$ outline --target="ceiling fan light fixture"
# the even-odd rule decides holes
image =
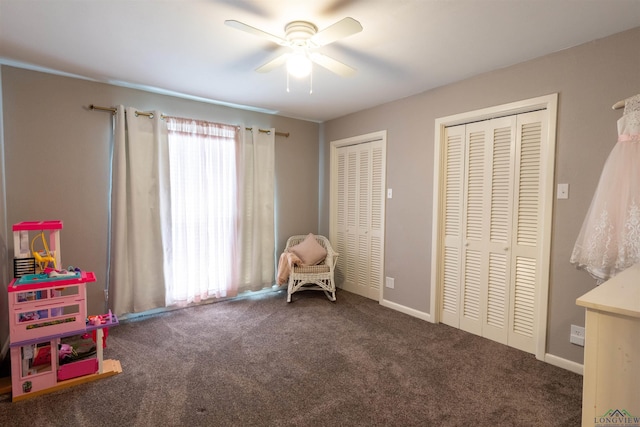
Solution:
[[[287,68],[287,89],[290,76],[297,78],[304,78],[309,76],[312,85],[313,71],[313,63],[341,76],[349,76],[355,73],[355,69],[341,62],[330,57],[314,51],[316,49],[327,45],[362,31],[363,27],[358,21],[350,17],[346,17],[320,31],[316,25],[307,21],[292,21],[285,25],[285,34],[284,38],[266,32],[236,20],[226,20],[224,24],[270,41],[278,45],[289,48],[289,52],[280,55],[257,68],[257,72],[265,73],[285,64]]]
[[[312,66],[311,60],[303,53],[296,53],[291,55],[287,61],[287,72],[292,76],[298,78],[302,78],[307,76],[310,74]]]

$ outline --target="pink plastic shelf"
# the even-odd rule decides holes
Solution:
[[[46,337],[82,331],[86,331],[86,282],[95,282],[95,274],[91,272],[82,272],[81,276],[65,279],[41,280],[36,283],[26,284],[17,284],[18,279],[14,279],[7,288],[9,297],[10,329],[11,347],[31,340]],[[22,292],[27,292],[62,288],[66,287],[78,287],[78,294],[64,295],[24,301],[17,301],[17,296]],[[19,315],[25,313],[46,311],[45,320],[29,319],[23,321],[19,320]],[[64,311],[67,307],[71,309],[68,313]]]
[[[13,231],[38,230],[59,230],[63,228],[63,224],[61,220],[51,220],[47,221],[27,221],[18,223],[13,225]]]
[[[32,290],[64,287],[66,285],[75,285],[83,283],[96,282],[95,272],[85,272],[83,271],[80,277],[76,277],[68,279],[56,279],[48,281],[47,280],[43,280],[37,283],[27,284],[18,284],[16,283],[18,279],[13,279],[8,286],[8,292],[22,292]]]
[[[119,321],[115,315],[111,314],[111,318],[104,324],[98,325],[93,325],[87,324],[82,328],[54,334],[39,336],[36,338],[26,339],[22,341],[10,342],[10,348],[18,347],[50,341],[56,338],[60,338],[75,335],[79,335],[99,329],[113,327],[119,325]]]

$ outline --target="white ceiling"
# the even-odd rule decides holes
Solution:
[[[0,0],[0,63],[30,68],[52,70],[94,80],[215,102],[233,104],[292,117],[321,122],[600,38],[640,25],[640,0]],[[290,82],[291,92],[286,92],[286,74],[284,66],[264,75],[253,70],[278,55],[283,47],[224,25],[226,19],[238,20],[278,36],[284,36],[284,25],[294,19],[314,22],[320,30],[347,16],[357,19],[364,28],[362,32],[323,47],[320,51],[357,69],[355,76],[343,78],[315,65],[313,75],[313,93],[309,95],[309,80]]]

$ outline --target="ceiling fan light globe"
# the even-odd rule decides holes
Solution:
[[[287,61],[287,71],[290,75],[294,77],[301,78],[308,76],[310,74],[312,65],[311,61],[304,55],[300,54],[296,54],[291,56]]]

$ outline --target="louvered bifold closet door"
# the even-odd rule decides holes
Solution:
[[[482,320],[483,312],[482,301],[486,286],[484,282],[487,273],[485,252],[487,243],[487,237],[485,230],[488,224],[485,212],[485,196],[488,190],[487,179],[487,121],[466,125],[466,140],[465,144],[466,158],[466,168],[464,178],[463,207],[461,272],[460,305],[460,329],[482,336]]]
[[[531,353],[535,352],[536,320],[541,269],[539,260],[543,229],[542,196],[544,146],[548,146],[547,135],[548,111],[543,110],[446,128],[444,140],[443,211],[444,242],[440,255],[443,265],[440,273],[441,293],[441,322]]]
[[[358,185],[358,153],[352,146],[338,149],[337,154],[338,169],[337,174],[338,179],[337,188],[338,197],[337,204],[337,236],[336,249],[339,254],[337,265],[337,284],[346,289],[353,289],[357,287],[358,278],[357,274],[358,264]]]
[[[508,117],[466,125],[466,155],[467,159],[464,184],[463,225],[462,278],[461,282],[460,323],[461,329],[504,343],[507,341],[509,277],[509,252],[511,207],[510,203],[513,177],[511,166],[515,128],[515,118]]]
[[[357,175],[357,267],[356,265],[358,294],[363,295],[368,295],[370,282],[370,236],[369,232],[371,191],[370,187],[371,183],[370,175],[371,161],[371,152],[369,148],[362,149],[358,146],[354,146],[357,151],[357,162],[358,162]]]
[[[383,145],[381,141],[375,141],[338,148],[337,153],[337,230],[336,248],[339,253],[337,283],[346,290],[376,300],[380,298],[383,277],[384,219],[384,180],[385,166]]]
[[[338,257],[335,275],[336,284],[342,287],[346,280],[346,266],[347,222],[347,178],[348,174],[347,167],[347,149],[337,150],[336,158],[337,168],[337,188],[336,192],[337,196],[336,219],[336,242],[334,242],[336,246],[335,250],[342,255]]]
[[[385,155],[382,141],[376,141],[371,143],[371,165],[370,176],[371,180],[370,189],[371,192],[369,208],[369,256],[370,282],[369,297],[376,300],[381,299],[381,290],[383,285],[384,251],[384,213],[385,191]]]
[[[514,180],[514,170],[516,131],[516,116],[512,116],[492,120],[488,122],[490,139],[487,149],[489,150],[488,175],[489,190],[485,197],[485,203],[489,204],[485,213],[488,219],[488,226],[485,230],[488,238],[486,263],[487,267],[486,286],[483,303],[485,310],[483,314],[482,336],[486,337],[504,344],[508,343],[508,321],[510,293],[511,247]]]
[[[540,276],[541,272],[539,254],[542,237],[542,226],[543,221],[541,209],[543,192],[541,187],[542,179],[544,148],[548,146],[547,109],[519,115],[517,121],[516,151],[515,172],[517,181],[514,198],[514,232],[512,238],[512,252],[513,266],[511,274],[511,298],[509,318],[509,345],[531,353],[535,351],[536,321]]]
[[[465,125],[446,127],[444,139],[444,182],[443,213],[444,225],[443,229],[444,237],[444,249],[442,258],[443,266],[440,280],[442,284],[441,303],[441,322],[459,328],[459,310],[461,275],[462,233],[462,222],[465,161]]]

